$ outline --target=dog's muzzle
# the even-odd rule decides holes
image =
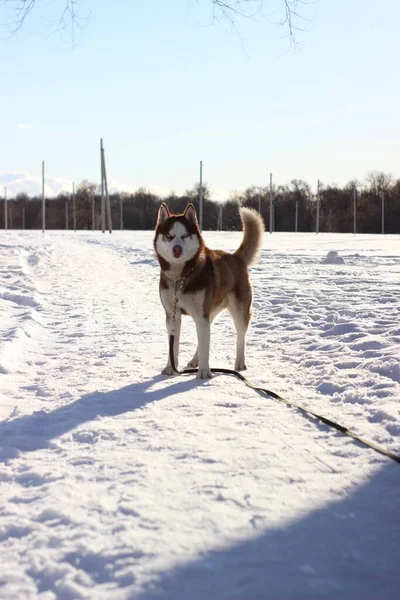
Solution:
[[[177,245],[175,245],[172,249],[173,254],[175,258],[180,258],[182,254],[183,250],[181,246]]]

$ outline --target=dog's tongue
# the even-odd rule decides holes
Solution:
[[[175,245],[173,248],[173,254],[175,258],[179,258],[182,254],[182,247],[178,245]]]

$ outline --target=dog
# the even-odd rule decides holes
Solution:
[[[248,266],[255,263],[259,258],[265,228],[263,218],[254,210],[242,207],[239,209],[243,230],[243,239],[238,249],[233,253],[207,248],[200,231],[194,206],[190,202],[182,214],[171,214],[166,203],[162,203],[158,212],[154,241],[154,247],[161,270],[159,288],[161,302],[165,311],[168,336],[174,333],[174,359],[178,365],[179,341],[182,315],[192,316],[196,326],[198,347],[188,367],[198,368],[196,378],[205,379],[212,377],[209,362],[210,340],[210,325],[218,313],[226,308],[231,314],[237,334],[235,370],[245,370],[245,337],[252,314],[252,288],[249,276]],[[175,373],[168,355],[168,363],[161,373],[171,375]]]

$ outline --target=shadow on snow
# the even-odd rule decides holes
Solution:
[[[158,574],[158,584],[138,594],[129,595],[129,600],[284,600],[395,600],[399,597],[400,583],[400,468],[397,464],[385,463],[383,467],[352,493],[342,499],[315,510],[303,518],[270,530],[220,550],[207,552],[197,559]]]
[[[171,380],[159,375],[149,380],[129,385],[121,389],[108,392],[96,392],[87,395],[71,403],[63,405],[50,412],[39,411],[0,423],[0,462],[17,456],[19,452],[34,451],[48,447],[50,441],[59,437],[83,424],[100,417],[115,416],[140,409],[150,403],[156,402],[180,392],[189,390],[202,384],[198,379],[174,381],[174,383],[167,384]],[[156,390],[151,390],[152,385],[165,380],[166,386]]]

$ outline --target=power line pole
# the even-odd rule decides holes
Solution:
[[[384,234],[385,232],[385,195],[383,191],[380,192],[381,204],[381,233]]]
[[[107,221],[108,225],[109,233],[112,233],[112,220],[110,200],[109,198],[106,169],[105,158],[103,143],[103,139],[101,137],[101,212],[102,228],[102,232],[105,233],[105,229],[106,225],[105,222],[107,213]]]
[[[92,231],[94,231],[95,227],[95,197],[93,192],[92,194]]]
[[[223,225],[223,208],[222,204],[220,204],[219,209],[218,220],[217,227],[217,231],[222,231]]]
[[[272,184],[272,173],[270,173],[270,219],[269,217],[270,223],[270,233],[271,235],[274,229],[274,225],[273,206]]]
[[[42,164],[42,231],[44,234],[45,230],[45,162],[43,159]]]
[[[104,184],[104,172],[103,168],[104,163],[103,158],[104,153],[103,144],[103,139],[101,138],[100,142],[101,164],[101,219],[102,233],[105,233],[105,205]]]
[[[68,199],[68,195],[65,200],[65,225],[67,231],[69,228],[69,212]]]
[[[356,186],[354,186],[353,191],[353,233],[356,234],[357,230],[357,190]]]
[[[320,233],[319,232],[320,212],[320,181],[318,178],[317,189],[317,204],[316,227],[316,234]]]
[[[102,152],[103,166],[103,185],[105,193],[105,201],[106,209],[107,223],[110,235],[112,232],[112,219],[110,201],[109,197],[108,188],[106,169],[104,149],[104,147]]]
[[[8,221],[7,202],[7,186],[5,186],[4,189],[4,219],[5,224],[4,226],[6,232],[8,228]]]
[[[74,182],[72,183],[73,189],[73,222],[74,232],[76,232],[76,201],[75,188],[75,184]]]
[[[204,230],[203,229],[203,177],[202,179],[203,174],[202,171],[203,167],[203,163],[204,162],[200,161],[200,175],[199,196],[199,219],[200,231]]]
[[[25,230],[25,218],[26,202],[26,198],[24,198],[22,202],[22,229]]]

